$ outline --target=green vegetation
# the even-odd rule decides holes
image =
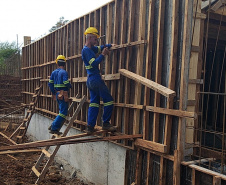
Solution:
[[[55,26],[52,27],[49,31],[50,33],[58,29],[68,23],[68,20],[64,20],[64,17],[60,17],[59,20],[55,25]]]
[[[15,64],[17,66],[19,65],[20,55],[20,49],[19,51],[15,42],[10,43],[8,42],[0,42],[0,74],[5,74],[7,69],[7,74],[9,71],[8,69],[10,65],[12,70],[13,65],[15,68]]]

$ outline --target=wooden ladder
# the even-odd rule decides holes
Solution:
[[[35,183],[36,184],[40,183],[40,182],[45,176],[47,172],[49,167],[54,159],[55,156],[60,147],[60,145],[57,145],[53,152],[51,153],[48,151],[50,147],[51,146],[48,146],[43,149],[41,154],[35,165],[32,167],[32,171],[30,175],[34,172],[38,178]],[[62,133],[62,137],[65,137],[67,134],[69,130],[73,124],[73,123],[81,109],[83,105],[86,100],[86,96],[84,95],[81,100],[78,106],[70,119],[68,124],[63,134]],[[38,170],[39,167],[45,156],[49,158],[46,163],[41,172],[41,174]],[[75,102],[73,102],[70,106],[68,110],[68,115],[71,112]],[[57,136],[53,135],[52,135],[51,139],[53,139]]]
[[[29,124],[33,114],[34,114],[35,108],[38,101],[38,99],[40,95],[42,87],[42,84],[41,86],[35,89],[35,92],[33,96],[32,95],[32,100],[29,105],[29,107],[26,113],[26,115],[23,120],[22,124],[17,128],[9,138],[12,138],[18,131],[18,135],[15,137],[17,137],[16,142],[18,143],[22,143],[25,135],[27,131]]]

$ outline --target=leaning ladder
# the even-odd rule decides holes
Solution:
[[[27,110],[25,118],[24,118],[22,123],[13,133],[9,138],[12,138],[18,131],[18,135],[15,137],[17,138],[16,142],[18,143],[22,143],[25,135],[27,131],[29,124],[33,114],[34,114],[35,108],[38,101],[38,99],[40,95],[42,87],[42,84],[41,86],[35,89],[35,92],[33,96],[32,97],[32,101],[30,102],[28,110]]]
[[[60,145],[57,145],[52,154],[49,152],[48,151],[50,147],[51,146],[48,146],[43,149],[41,154],[38,160],[34,166],[33,165],[32,170],[31,174],[33,171],[38,178],[35,183],[36,184],[40,183],[40,182],[45,176],[49,167],[54,159],[55,156],[60,147]],[[74,113],[69,121],[69,122],[63,134],[62,133],[62,137],[65,137],[67,134],[69,130],[73,124],[73,123],[81,109],[83,105],[86,100],[86,96],[84,95]],[[37,170],[39,167],[45,156],[46,156],[49,158],[46,163],[41,172],[41,173]],[[69,113],[71,112],[75,102],[73,102],[70,106],[68,110],[68,114]],[[55,137],[55,135],[52,135],[51,139],[54,139]]]

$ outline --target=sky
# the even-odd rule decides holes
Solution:
[[[0,42],[9,42],[9,43],[18,41],[18,46],[23,46],[23,36],[31,36],[31,40],[37,40],[42,37],[48,34],[50,29],[58,22],[60,17],[64,17],[64,20],[68,20],[71,21],[88,13],[112,1],[113,0],[1,0],[0,4],[1,8],[0,13],[0,24],[1,22],[0,30]]]

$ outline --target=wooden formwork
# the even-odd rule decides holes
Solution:
[[[200,78],[198,60],[200,56],[198,52],[200,47],[201,39],[191,40],[193,34],[199,34],[201,26],[199,22],[195,24],[196,31],[192,32],[194,4],[186,0],[173,0],[169,1],[161,0],[115,0],[95,10],[72,21],[63,27],[33,43],[22,48],[22,69],[23,95],[24,103],[30,102],[34,89],[43,83],[43,91],[36,109],[39,113],[52,118],[56,116],[58,109],[57,104],[51,98],[51,93],[48,87],[49,76],[56,67],[55,60],[58,54],[66,55],[67,61],[66,66],[72,86],[70,93],[71,99],[79,101],[75,98],[77,94],[86,95],[88,99],[74,123],[74,127],[84,130],[87,120],[87,112],[89,104],[89,93],[86,86],[87,74],[81,56],[81,51],[85,43],[84,31],[87,27],[92,26],[96,27],[101,35],[106,35],[106,43],[113,43],[118,45],[111,49],[111,53],[100,65],[102,75],[114,99],[114,111],[112,116],[111,123],[117,126],[119,131],[124,134],[143,134],[143,139],[136,139],[135,144],[128,140],[115,143],[131,149],[137,148],[137,153],[129,152],[127,156],[125,184],[167,184],[180,184],[181,163],[184,159],[185,150],[186,122],[195,127],[195,123],[197,108],[188,102],[197,102],[196,94]],[[102,108],[96,124],[101,125]],[[166,94],[167,90],[173,90],[172,95]],[[198,20],[203,15],[197,11],[199,16],[195,16]],[[167,89],[160,91],[158,84]],[[192,63],[189,62],[192,51]],[[132,161],[138,161],[133,166]],[[132,167],[135,170],[127,170]],[[188,104],[193,107],[187,108]],[[189,67],[192,72],[189,74]],[[187,140],[191,139],[190,134]],[[192,142],[194,141],[192,132]]]

